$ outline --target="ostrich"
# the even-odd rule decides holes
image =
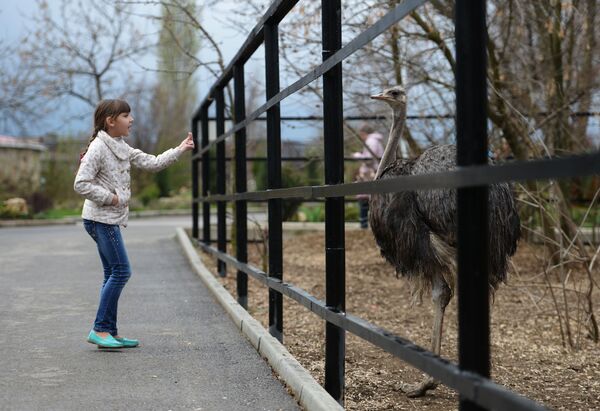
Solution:
[[[456,271],[457,218],[456,191],[448,188],[424,191],[407,191],[396,193],[372,194],[370,200],[369,220],[373,234],[383,257],[395,267],[397,275],[402,275],[408,279],[415,297],[420,297],[425,293],[431,293],[435,312],[431,338],[432,352],[440,356],[444,310],[454,294]],[[393,121],[387,145],[374,179],[382,179],[405,175],[428,174],[456,169],[456,148],[452,145],[432,146],[415,159],[396,159],[396,149],[404,128],[406,116],[406,93],[400,85],[370,97],[388,103],[393,111]],[[489,187],[489,224],[490,246],[489,283],[491,292],[506,278],[508,258],[514,254],[520,234],[520,221],[516,209],[510,184],[496,184]],[[432,378],[428,378],[420,383],[403,385],[402,390],[410,397],[421,396],[439,384]]]

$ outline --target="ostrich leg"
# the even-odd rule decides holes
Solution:
[[[431,341],[432,347],[431,349],[433,353],[439,356],[441,352],[441,345],[443,322],[445,309],[449,302],[452,296],[451,290],[441,274],[434,276],[432,287],[432,299],[435,310]],[[413,398],[425,395],[428,390],[436,388],[439,383],[431,377],[427,377],[423,382],[415,384],[403,384],[401,387],[402,391],[409,397]]]

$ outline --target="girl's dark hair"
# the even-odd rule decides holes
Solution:
[[[123,113],[130,113],[131,111],[129,104],[126,101],[117,99],[107,99],[99,101],[94,113],[94,128],[93,133],[88,142],[86,149],[81,153],[80,158],[83,158],[91,143],[96,137],[100,130],[105,130],[107,118],[115,118]]]

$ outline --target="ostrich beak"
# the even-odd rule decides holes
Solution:
[[[382,94],[384,93],[380,93],[380,94],[370,96],[371,99],[380,100],[384,100],[388,99]]]

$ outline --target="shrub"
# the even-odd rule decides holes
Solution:
[[[358,203],[354,202],[349,202],[345,204],[345,220],[348,221],[358,221],[359,219],[359,208]]]
[[[325,222],[325,206],[323,202],[322,204],[312,205],[301,205],[293,219],[293,221],[320,222]],[[359,213],[358,204],[355,202],[347,202],[345,205],[345,222],[358,221],[359,217]]]
[[[27,203],[31,206],[33,214],[35,214],[51,209],[54,205],[51,197],[45,193],[39,192],[34,192],[28,199]]]
[[[4,204],[0,203],[0,219],[24,219],[29,218],[29,214],[21,212],[13,208],[5,206]]]
[[[152,183],[144,188],[138,196],[138,197],[142,202],[144,206],[146,206],[153,200],[159,198],[160,192],[160,190],[158,186],[154,183]]]

